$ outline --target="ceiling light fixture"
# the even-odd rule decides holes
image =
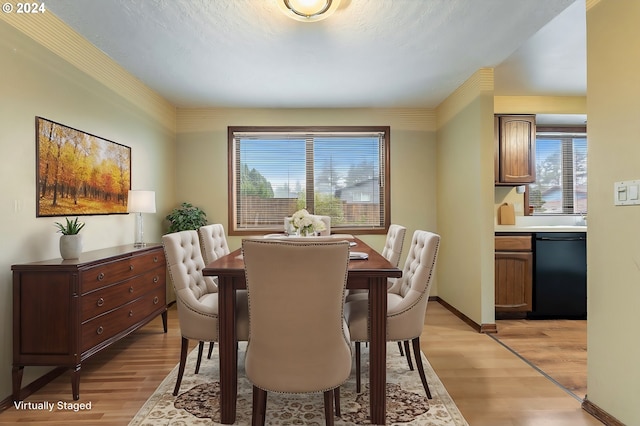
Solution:
[[[340,3],[340,0],[277,0],[278,5],[287,16],[293,19],[304,22],[316,22],[327,18],[337,9]]]

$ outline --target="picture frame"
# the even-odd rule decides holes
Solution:
[[[131,188],[131,148],[123,145],[42,117],[36,117],[36,217],[100,215],[113,214],[127,214],[127,193]]]

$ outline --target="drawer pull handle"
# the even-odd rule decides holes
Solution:
[[[102,307],[104,304],[104,300],[101,296],[97,301],[97,305],[98,307]]]
[[[103,326],[99,326],[96,331],[97,335],[101,335],[104,331],[104,330]]]
[[[158,262],[158,256],[154,256],[153,260],[155,264],[156,263]]]
[[[129,293],[133,293],[134,292],[134,288],[132,287],[133,286],[129,287]]]
[[[153,304],[156,305],[154,304],[158,304],[159,300],[158,296],[155,296],[153,300]]]
[[[159,282],[159,278],[158,276],[154,276],[153,281],[154,283],[158,283]]]
[[[98,281],[102,281],[104,279],[105,275],[105,274],[101,272],[97,277]]]
[[[133,271],[134,270],[134,266],[132,263],[129,267],[130,271]]]
[[[128,314],[129,317],[133,317],[134,313],[133,315],[133,311],[130,310]]]

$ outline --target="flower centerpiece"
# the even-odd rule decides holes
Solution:
[[[322,231],[326,229],[324,222],[318,219],[314,216],[309,213],[306,209],[301,209],[293,214],[290,221],[292,226],[300,236],[308,236],[315,235],[316,232]]]

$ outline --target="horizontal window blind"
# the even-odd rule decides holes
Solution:
[[[323,131],[289,131],[278,129],[261,128],[255,131],[229,127],[231,173],[229,185],[232,198],[232,208],[230,212],[230,231],[257,231],[282,232],[285,217],[304,207],[314,214],[331,216],[331,229],[352,230],[385,230],[389,222],[388,213],[388,177],[387,172],[389,147],[388,128],[357,129],[353,131],[334,129]]]
[[[570,132],[542,132],[537,134],[536,141],[536,182],[529,187],[529,204],[534,207],[534,214],[585,214],[587,210],[587,142],[586,133]]]

